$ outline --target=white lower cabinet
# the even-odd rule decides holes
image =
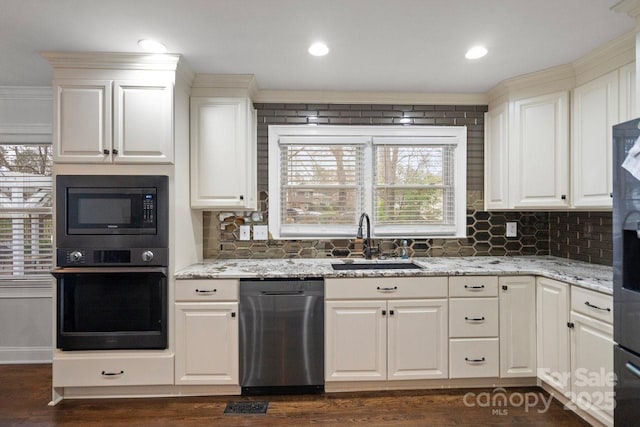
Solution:
[[[239,385],[238,295],[238,285],[236,280],[184,280],[176,283],[175,325],[175,383],[183,385]]]
[[[564,395],[569,397],[570,389],[570,331],[567,325],[569,321],[569,285],[555,280],[539,277],[537,281],[536,309],[537,313],[537,376],[542,380]]]
[[[571,340],[572,346],[572,395],[574,403],[607,425],[613,425],[613,409],[614,405],[613,384],[613,326],[572,311],[570,320],[573,324]]]
[[[538,278],[537,308],[538,342],[538,378],[561,393],[569,400],[568,408],[578,408],[605,425],[613,425],[613,407],[614,403],[613,386],[613,357],[612,296],[546,278]]]
[[[499,338],[476,338],[474,339],[451,339],[450,344],[450,378],[472,378],[497,377],[499,373]]]
[[[76,352],[72,355],[68,354],[54,358],[52,370],[52,382],[54,387],[79,387],[114,386],[173,385],[173,356],[164,354],[154,355],[137,355],[132,352],[125,352],[107,355],[102,351],[100,355],[84,354],[86,352]]]
[[[326,279],[325,284],[325,377],[326,381],[376,381],[444,378],[448,377],[448,325],[447,278],[401,278],[397,279],[383,278],[361,279]]]
[[[581,313],[585,307],[590,310],[597,311],[597,315],[610,315],[612,311],[611,296],[576,288],[577,292],[577,298],[573,298],[575,293],[572,288],[572,310],[570,315],[571,325],[571,393],[573,402],[579,407],[606,425],[613,425],[614,394],[613,389],[614,376],[613,365],[613,328],[612,324]],[[596,305],[593,300],[600,299]],[[590,305],[583,305],[586,301]]]
[[[386,310],[386,301],[327,301],[325,305],[325,380],[330,381],[386,380],[387,344],[387,320],[381,313]]]
[[[494,276],[480,276],[476,277],[449,277],[449,293],[451,297],[449,301],[449,354],[450,378],[475,378],[498,377],[499,371],[499,318],[498,279]]]
[[[499,277],[500,323],[500,377],[536,377],[536,299],[535,278],[531,276],[515,276],[513,277]]]

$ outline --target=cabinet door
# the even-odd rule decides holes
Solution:
[[[572,146],[572,163],[573,203],[574,207],[611,207],[612,203],[610,195],[612,191],[612,126],[618,123],[618,70],[578,87],[574,91]]]
[[[500,377],[536,377],[536,341],[535,278],[526,276],[520,277],[503,277],[499,278],[500,292],[499,296],[500,316]]]
[[[374,381],[387,379],[387,305],[386,301],[326,301],[325,306],[325,381]]]
[[[54,88],[54,134],[53,138],[54,150],[53,156],[54,162],[79,163],[111,163],[112,127],[111,121],[112,101],[111,88],[112,82],[108,80],[57,80],[53,82]]]
[[[624,66],[619,69],[619,113],[618,122],[623,122],[637,118],[636,107],[636,66],[635,62],[633,62]]]
[[[254,117],[248,98],[204,98],[192,97],[191,102],[191,204],[193,208],[235,208],[256,209],[255,181],[255,131],[249,132],[255,128]]]
[[[537,374],[539,378],[560,392],[568,396],[570,389],[570,333],[567,324],[569,320],[569,285],[564,283],[545,278],[537,278],[536,308],[537,312],[537,361],[538,365]]]
[[[613,425],[613,410],[614,406],[613,385],[614,380],[613,363],[613,326],[591,318],[571,311],[571,321],[574,325],[571,336],[571,349],[572,395],[574,403],[595,417],[606,425]]]
[[[120,163],[173,163],[173,83],[166,81],[157,82],[144,80],[145,81],[114,81],[114,140],[113,147],[114,161]]]
[[[492,109],[485,114],[485,205],[486,210],[509,208],[508,191],[509,178],[508,174],[509,170],[508,166],[509,162],[508,155],[508,140],[509,132],[508,121],[509,117],[508,112],[508,103],[504,103],[494,109]]]
[[[511,204],[518,208],[563,208],[569,206],[568,193],[569,163],[569,135],[568,92],[563,91],[547,95],[516,101],[514,105],[514,117],[510,148],[510,172],[509,179]]]
[[[237,312],[239,307],[237,302],[226,303],[175,303],[176,347],[175,364],[176,384],[238,385],[239,381],[238,322]]]
[[[440,300],[397,300],[388,302],[388,380],[428,379],[433,378],[448,378],[448,328],[447,299]]]

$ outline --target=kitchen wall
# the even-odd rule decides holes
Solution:
[[[549,255],[549,212],[483,212],[484,142],[484,112],[488,111],[486,105],[387,105],[353,104],[255,104],[258,114],[258,187],[260,194],[259,210],[264,218],[254,224],[267,224],[268,217],[268,126],[272,124],[391,125],[428,125],[467,126],[468,135],[467,156],[467,213],[468,237],[464,239],[411,239],[407,236],[411,256]],[[243,241],[238,240],[239,225],[251,222],[251,212],[203,212],[204,247],[203,258],[267,258],[314,257],[361,257],[361,245],[353,239],[327,240],[297,240]],[[377,240],[383,252],[390,255],[395,254],[402,239]],[[518,222],[518,238],[505,238],[505,224],[508,220]]]
[[[612,266],[612,212],[573,212],[551,212],[549,221],[550,227],[550,255],[604,265]]]
[[[50,361],[52,357],[52,326],[53,317],[51,300],[53,280],[47,273],[40,281],[0,280],[0,363],[41,363]],[[0,143],[32,142],[37,143],[50,143],[52,139],[52,93],[50,87],[0,87]],[[6,249],[2,255],[5,261],[11,259],[11,252],[7,253]]]

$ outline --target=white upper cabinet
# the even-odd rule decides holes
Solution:
[[[173,159],[173,85],[165,81],[152,82],[154,81],[114,81],[114,120],[113,147],[114,161],[121,163],[172,163]]]
[[[619,122],[623,122],[637,118],[636,99],[636,71],[635,62],[633,62],[624,66],[619,69]]]
[[[612,177],[612,126],[619,122],[619,71],[614,71],[578,87],[574,90],[572,151],[573,205],[578,208],[611,207]]]
[[[485,203],[486,209],[504,209],[509,207],[508,194],[508,186],[509,180],[508,176],[509,168],[508,152],[509,142],[509,115],[508,113],[509,103],[503,103],[496,108],[491,110],[485,114],[485,190]]]
[[[250,99],[243,98],[191,97],[191,208],[206,208],[257,209],[257,175],[256,114]]]
[[[152,163],[169,164],[173,162],[173,82],[167,80],[161,81],[139,80],[105,80],[59,79],[54,81],[54,162],[66,163]]]
[[[502,103],[485,114],[485,206],[486,210],[507,209],[552,209],[567,208],[570,202],[568,197],[569,183],[569,94],[567,90],[544,95]]]
[[[565,208],[569,206],[568,192],[569,186],[568,180],[569,174],[568,162],[569,148],[569,111],[568,107],[569,95],[567,90],[555,93],[514,101],[514,114],[509,157],[510,173],[509,177],[511,205],[516,208]]]

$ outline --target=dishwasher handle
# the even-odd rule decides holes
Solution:
[[[261,294],[265,296],[287,296],[304,295],[304,291],[300,290],[298,291],[261,291]]]

